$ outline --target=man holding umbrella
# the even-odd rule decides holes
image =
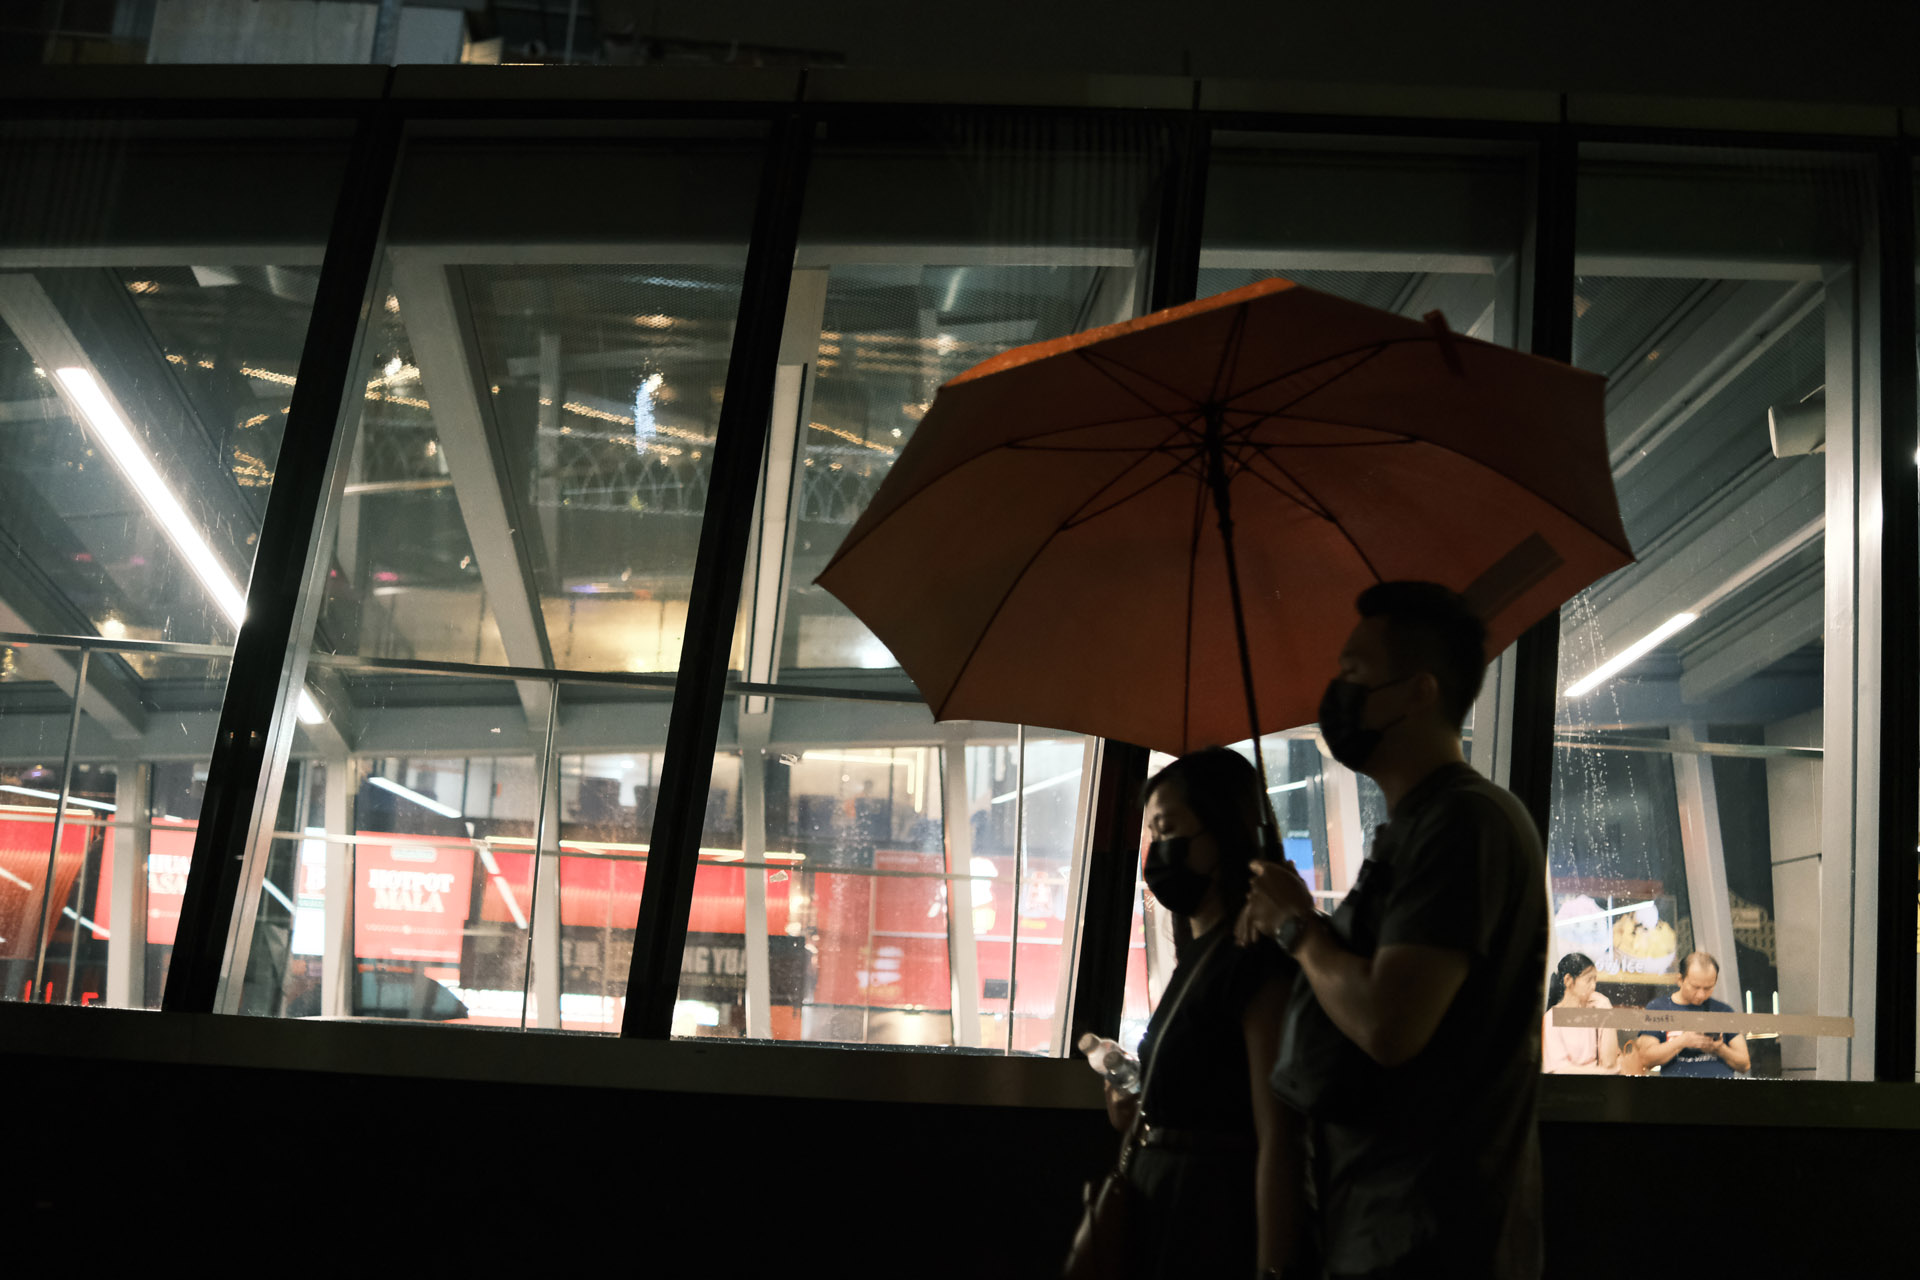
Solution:
[[[1272,938],[1301,965],[1274,1074],[1275,1092],[1311,1117],[1316,1177],[1330,1273],[1337,1277],[1537,1277],[1540,1273],[1538,1154],[1534,1107],[1546,934],[1543,856],[1535,826],[1515,797],[1476,774],[1462,758],[1461,727],[1483,680],[1485,628],[1461,596],[1432,583],[1388,582],[1367,589],[1320,711],[1320,731],[1332,756],[1380,785],[1390,810],[1353,889],[1330,918],[1317,914],[1306,886],[1287,863],[1262,862],[1238,932],[1243,945]]]

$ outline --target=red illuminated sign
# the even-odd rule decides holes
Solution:
[[[362,835],[356,848],[354,926],[356,955],[361,958],[460,961],[463,931],[467,920],[475,855],[471,846],[442,844],[368,833]]]
[[[53,831],[50,809],[46,820],[22,819],[0,819],[0,956],[20,957],[33,954],[39,923],[37,915],[47,910],[41,890],[45,883]],[[81,867],[91,830],[85,825],[70,823],[62,828],[54,869],[53,900],[64,904]]]
[[[175,942],[195,836],[195,829],[156,827],[151,831],[148,862],[147,943],[169,945]],[[93,899],[94,938],[107,939],[113,926],[111,906],[117,838],[126,833],[110,828],[104,834],[101,868]]]

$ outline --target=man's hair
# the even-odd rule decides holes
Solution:
[[[1438,684],[1441,710],[1452,727],[1461,728],[1482,686],[1486,662],[1486,626],[1462,596],[1434,582],[1395,581],[1376,584],[1361,593],[1355,602],[1362,619],[1380,618],[1387,622],[1387,641],[1397,668],[1404,673],[1425,672],[1432,674]]]
[[[1689,953],[1685,958],[1680,968],[1680,973],[1683,979],[1690,974],[1695,964],[1703,964],[1711,968],[1717,981],[1720,970],[1719,962],[1713,955],[1703,950],[1696,950]]]

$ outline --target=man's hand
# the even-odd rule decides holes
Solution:
[[[1123,1133],[1127,1132],[1133,1124],[1139,1109],[1139,1097],[1136,1093],[1120,1090],[1109,1082],[1104,1084],[1106,1105],[1110,1121],[1115,1129]]]
[[[1293,916],[1311,914],[1314,909],[1314,898],[1296,869],[1289,863],[1255,859],[1251,864],[1252,878],[1247,904],[1235,925],[1236,940],[1243,946],[1251,944],[1263,935],[1272,935],[1284,921]]]
[[[1718,1039],[1696,1031],[1673,1032],[1671,1038],[1679,1043],[1683,1049],[1711,1052]]]

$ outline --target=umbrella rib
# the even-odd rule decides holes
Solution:
[[[1193,398],[1190,393],[1116,360],[1092,348],[1075,350],[1076,355],[1119,387],[1161,416],[1168,416],[1181,411],[1156,405],[1135,389],[1117,377],[1107,366],[1124,370],[1146,381],[1176,397],[1184,404],[1191,405]]]
[[[1325,356],[1309,365],[1301,365],[1233,393],[1236,400],[1316,368],[1358,355],[1360,359],[1335,373],[1325,381],[1303,392],[1275,412],[1284,412],[1309,396],[1315,394],[1382,355],[1388,347],[1434,339],[1423,337],[1385,339]]]
[[[1249,466],[1242,470],[1284,496],[1288,497],[1323,519],[1347,542],[1377,582],[1384,581],[1377,567],[1344,526],[1297,477],[1272,458],[1262,454],[1260,458],[1278,471],[1306,497],[1306,502],[1282,489],[1270,479]]]
[[[1192,460],[1186,459],[1127,494],[1091,511],[1081,510],[1070,517],[1058,528],[1057,533],[1082,526],[1141,496],[1157,485],[1180,474],[1188,469]]]
[[[1270,477],[1262,475],[1249,464],[1243,464],[1239,472],[1248,475],[1317,518],[1330,523],[1335,523],[1334,517],[1302,488],[1299,492],[1290,492]],[[1290,474],[1287,479],[1292,481]]]
[[[1026,562],[1012,578],[993,610],[979,629],[973,642],[950,682],[935,711],[935,719],[943,718],[945,710],[988,634],[1027,574],[1056,537],[1076,524],[1090,505],[1121,482],[1123,478],[1159,452],[1148,451],[1105,483],[1071,512],[1036,546]],[[1178,472],[1177,468],[1152,482],[1157,483]]]
[[[1247,310],[1244,303],[1235,309],[1235,314],[1227,340],[1223,345],[1208,401],[1214,404],[1219,404],[1225,388],[1230,383],[1231,373],[1237,371],[1238,355],[1244,340]]]

